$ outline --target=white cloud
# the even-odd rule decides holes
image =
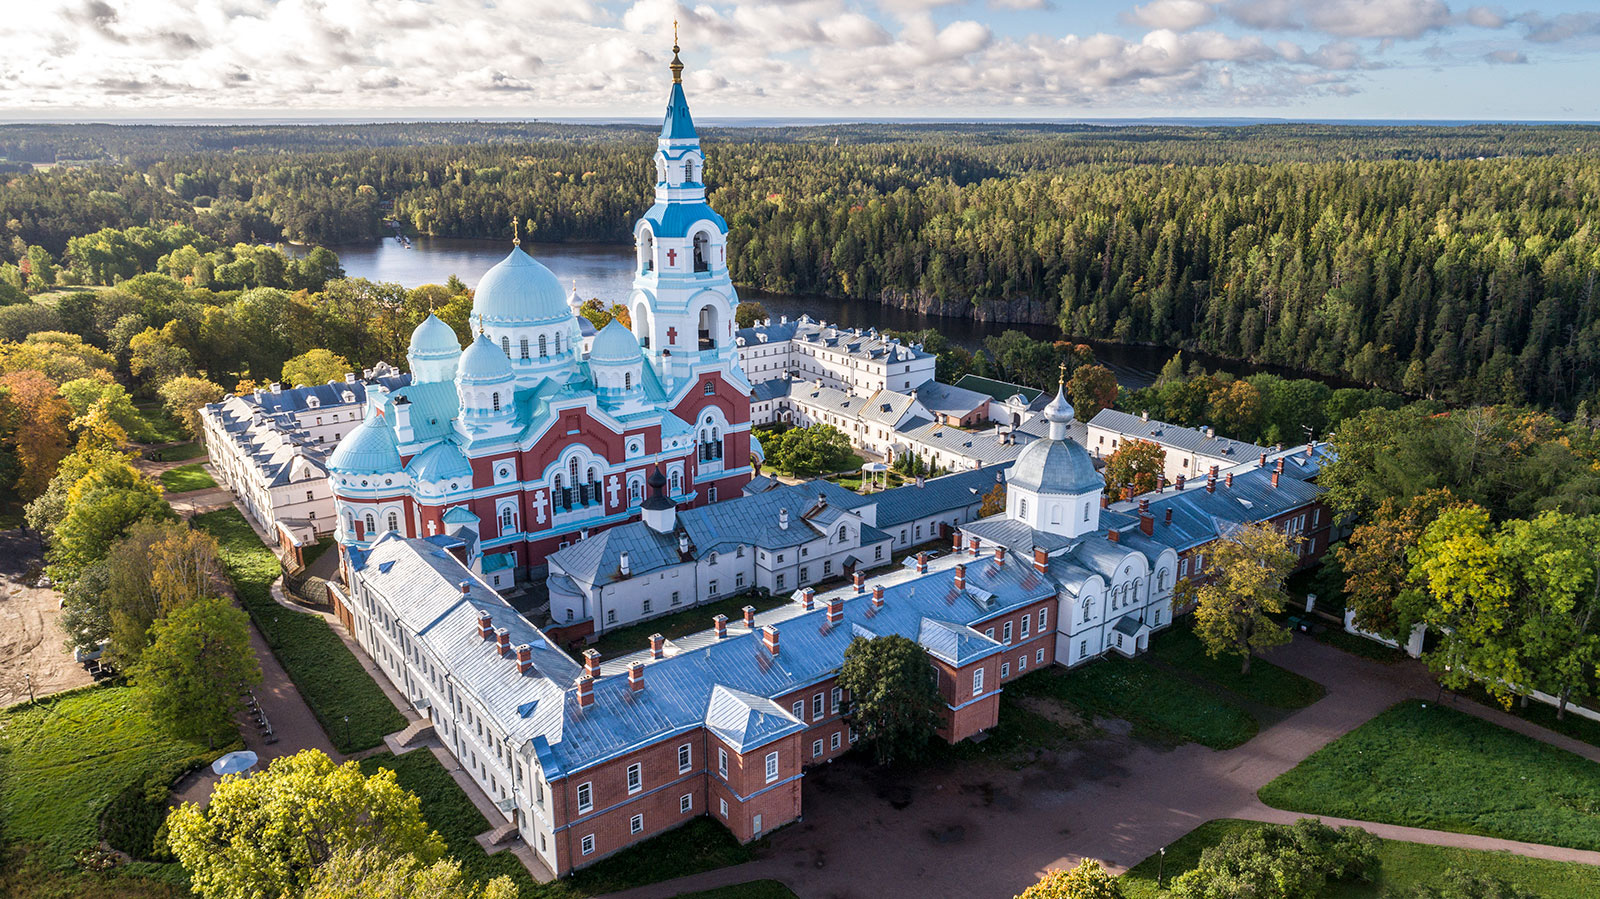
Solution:
[[[1213,22],[1216,17],[1215,4],[1206,0],[1153,0],[1148,3],[1135,7],[1123,14],[1123,20],[1152,28],[1185,31]]]
[[[1291,30],[1310,29],[1341,37],[1374,38],[1416,38],[1430,31],[1445,28],[1453,22],[1449,7],[1439,0],[1235,0],[1224,7],[1225,14],[1241,24],[1262,30]]]

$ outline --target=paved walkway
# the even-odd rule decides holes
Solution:
[[[1191,743],[1168,751],[1113,737],[1050,755],[1019,772],[972,765],[902,777],[846,762],[808,772],[804,783],[806,819],[776,833],[759,861],[615,894],[616,899],[662,899],[681,893],[769,878],[781,880],[802,897],[838,899],[914,894],[1010,897],[1022,891],[1046,871],[1095,857],[1120,873],[1206,821],[1224,816],[1289,823],[1305,815],[1268,808],[1255,797],[1257,790],[1319,748],[1405,698],[1433,699],[1437,689],[1423,666],[1411,663],[1387,665],[1356,657],[1303,637],[1269,655],[1274,662],[1326,685],[1325,698],[1268,727],[1243,746],[1220,752]],[[1382,837],[1441,845],[1503,850],[1536,857],[1600,864],[1599,853],[1382,824],[1325,819],[1334,824],[1357,824]],[[1598,760],[1600,751],[1469,701],[1459,701],[1457,708]]]

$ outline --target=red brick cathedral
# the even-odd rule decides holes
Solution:
[[[328,464],[339,515],[337,534],[342,546],[364,548],[389,531],[412,537],[448,536],[464,541],[468,565],[496,587],[507,587],[554,550],[592,531],[633,519],[648,494],[647,478],[659,466],[673,502],[692,507],[736,496],[750,477],[750,385],[737,361],[732,314],[738,300],[727,271],[727,224],[706,202],[703,155],[674,63],[673,87],[655,155],[655,204],[635,223],[635,280],[627,303],[633,327],[613,321],[587,342],[580,327],[576,294],[566,296],[555,276],[514,242],[510,254],[484,275],[475,293],[472,316],[473,340],[464,350],[450,326],[431,315],[414,330],[408,354],[411,384],[370,394],[371,414],[339,443]]]

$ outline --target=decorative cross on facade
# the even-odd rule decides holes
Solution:
[[[669,266],[675,265],[676,249],[669,249],[667,253],[668,256]]]
[[[620,479],[614,475],[609,480],[608,491],[610,495],[609,506],[616,507],[619,503]]]
[[[677,333],[675,327],[669,327],[666,333],[669,339],[669,344],[675,344]]]

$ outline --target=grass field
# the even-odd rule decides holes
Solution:
[[[1110,656],[1069,671],[1053,668],[1042,673],[1050,676],[1041,682],[1049,694],[1093,715],[1125,719],[1134,725],[1134,735],[1164,743],[1196,742],[1215,749],[1231,748],[1249,740],[1258,730],[1258,722],[1234,701],[1142,661]]]
[[[1239,657],[1228,655],[1211,658],[1189,624],[1185,621],[1153,636],[1150,642],[1150,657],[1197,676],[1257,703],[1278,708],[1293,709],[1305,707],[1322,698],[1326,691],[1322,685],[1259,658],[1253,660],[1250,675],[1241,675]]]
[[[1326,746],[1260,790],[1260,798],[1269,805],[1291,810],[1587,849],[1600,849],[1600,765],[1467,714],[1434,704],[1411,701],[1396,705],[1354,731]]]
[[[1600,867],[1527,858],[1504,853],[1442,847],[1386,840],[1381,840],[1379,849],[1380,871],[1373,883],[1338,883],[1328,885],[1316,899],[1384,899],[1406,895],[1418,885],[1434,882],[1451,867],[1467,869],[1516,883],[1546,899],[1589,899],[1600,894]],[[1162,883],[1170,887],[1171,879],[1197,865],[1201,851],[1233,833],[1261,826],[1255,822],[1226,819],[1207,822],[1167,847]],[[1160,856],[1153,856],[1126,872],[1120,880],[1128,899],[1156,899],[1170,895],[1169,890],[1156,888]]]
[[[270,585],[282,572],[276,557],[263,545],[237,509],[229,508],[194,517],[194,525],[218,538],[224,560],[240,600],[321,723],[337,750],[351,753],[381,744],[383,735],[404,728],[405,720],[326,621],[317,615],[295,612],[276,603],[270,595]],[[349,716],[348,729],[343,718]]]
[[[178,493],[213,488],[217,484],[206,471],[200,462],[168,470],[159,475],[159,479],[169,493]]]
[[[214,755],[204,744],[174,739],[154,724],[130,686],[101,686],[61,693],[30,705],[16,706],[0,714],[0,831],[6,843],[28,844],[44,864],[55,866],[69,865],[75,853],[98,844],[100,815],[109,803],[129,785],[140,782],[157,768],[196,756]]]
[[[1517,703],[1507,710],[1479,688],[1461,692],[1461,696],[1513,715],[1545,728],[1591,745],[1600,746],[1600,722],[1581,717],[1573,713],[1573,704],[1569,703],[1566,717],[1557,719],[1557,709],[1553,706],[1530,700],[1526,708]]]
[[[783,605],[790,601],[787,595],[758,596],[752,593],[746,593],[709,603],[693,606],[676,613],[608,631],[593,644],[585,648],[596,649],[607,659],[648,648],[649,636],[658,632],[669,640],[712,628],[714,615],[721,614],[727,616],[731,633],[743,627],[743,606],[753,606],[758,613]],[[670,591],[656,601],[670,603]]]
[[[188,441],[190,437],[179,421],[170,415],[161,403],[157,402],[138,403],[136,408],[146,424],[145,433],[141,435],[146,443],[174,443]]]
[[[154,461],[182,461],[207,456],[207,451],[203,443],[191,442],[149,451],[149,457]]]

